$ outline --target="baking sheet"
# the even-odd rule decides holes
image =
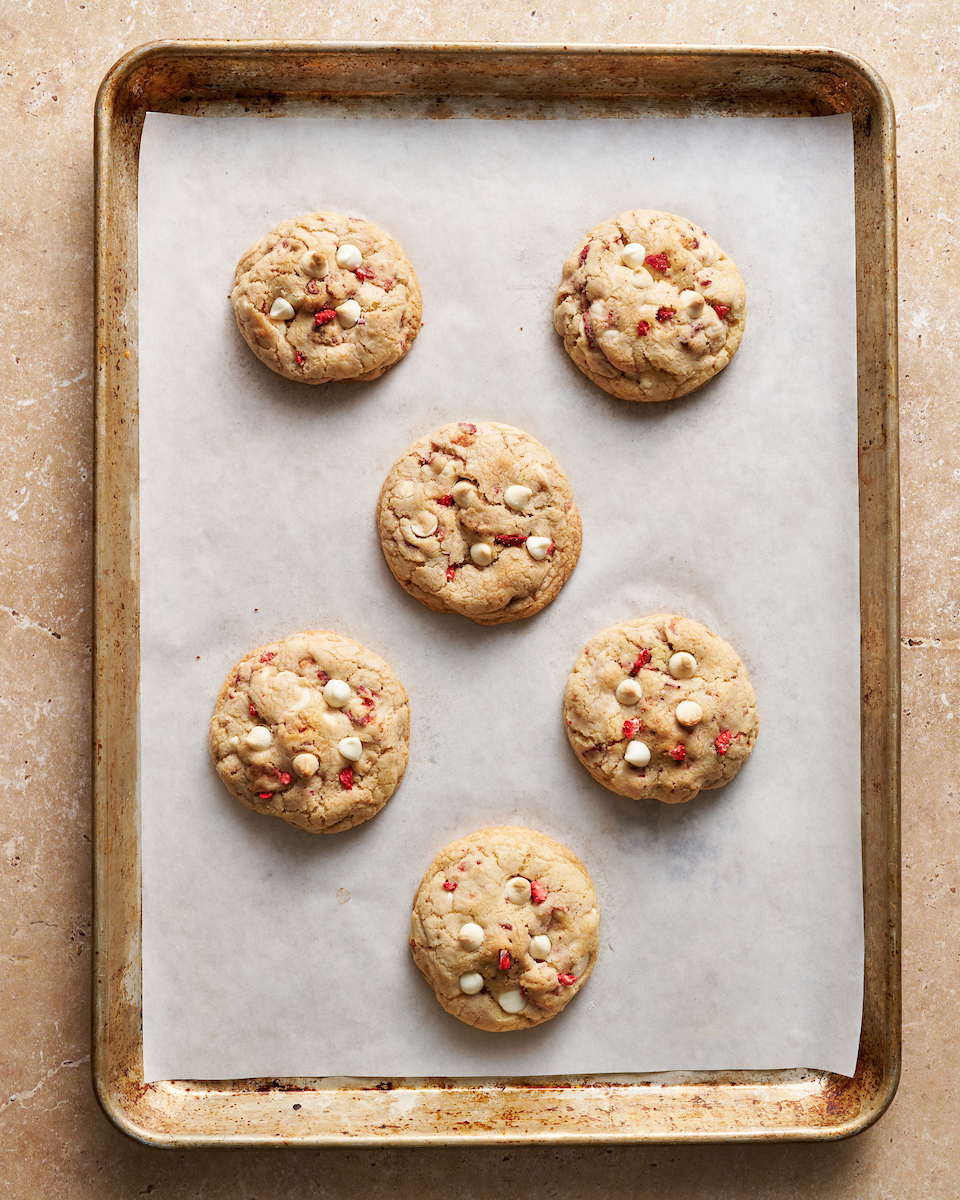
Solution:
[[[851,119],[572,121],[209,120],[149,114],[140,157],[141,755],[144,1079],[327,1075],[523,1075],[806,1066],[853,1074],[859,1038],[862,974],[854,252]],[[526,429],[552,449],[572,482],[585,525],[582,561],[556,602],[536,618],[494,630],[430,613],[400,591],[382,561],[372,520],[378,487],[395,457],[424,432],[453,419],[503,419]],[[244,810],[220,786],[205,751],[211,703],[230,666],[253,646],[305,627],[339,629],[388,658],[412,697],[411,767],[393,800],[374,821],[338,837],[316,838]],[[432,999],[405,949],[410,900],[423,870],[443,843],[487,824],[530,824],[571,845],[590,869],[603,907],[602,950],[592,981],[560,1019],[517,1037],[495,1039],[451,1020]],[[734,783],[679,808],[617,799],[587,777],[568,748],[559,714],[564,681],[584,641],[607,624],[667,609],[707,622],[743,655],[757,691],[762,727],[754,755]],[[699,394],[649,408],[611,399],[578,374],[552,329],[552,301],[561,263],[593,223],[637,206],[665,208],[700,221],[738,263],[748,285],[748,332],[732,366]],[[375,383],[308,388],[273,377],[241,344],[226,296],[239,253],[278,221],[325,206],[376,221],[404,244],[423,285],[425,326],[408,358]]]

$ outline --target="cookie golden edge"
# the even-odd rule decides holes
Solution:
[[[469,1025],[488,1032],[515,1032],[536,1026],[560,1014],[584,986],[595,966],[599,945],[600,912],[596,892],[585,865],[567,846],[537,831],[515,826],[497,826],[476,831],[445,846],[435,857],[422,878],[413,905],[409,943],[416,966],[446,1012]],[[482,943],[466,949],[459,942],[459,933],[485,911]],[[530,900],[509,901],[504,893],[508,881],[530,884]],[[459,981],[471,975],[482,977],[482,991],[465,994]],[[507,1011],[496,998],[510,992],[524,1004],[520,1011]],[[542,958],[531,953],[534,936],[548,937],[550,949]],[[467,890],[472,883],[480,891],[479,878],[487,880],[481,899]],[[485,874],[491,857],[497,863],[492,882]],[[580,925],[571,935],[564,925],[572,916]],[[509,956],[509,966],[501,968],[503,951]]]
[[[575,755],[593,778],[609,790],[632,799],[655,799],[665,803],[685,803],[702,791],[722,787],[736,776],[753,751],[759,728],[756,696],[743,662],[731,645],[700,623],[677,614],[661,613],[620,623],[598,633],[586,643],[566,683],[563,708],[564,728]],[[693,653],[699,672],[688,678],[673,677],[668,666],[673,656]],[[702,712],[692,725],[681,723],[676,714],[682,701],[695,704]],[[640,762],[634,766],[625,756],[631,743],[643,743],[649,753],[648,763],[642,763],[643,750],[634,755]],[[703,667],[709,667],[709,680],[703,680]]]
[[[238,661],[228,674],[218,694],[209,727],[208,746],[215,770],[227,790],[247,808],[261,815],[274,816],[307,832],[321,834],[333,834],[345,831],[370,819],[382,810],[400,785],[408,763],[410,724],[408,695],[402,683],[387,662],[361,643],[330,630],[305,630],[270,642],[253,650]],[[396,691],[395,734],[388,747],[386,764],[383,772],[387,777],[387,784],[373,793],[361,787],[354,798],[349,795],[357,786],[345,789],[343,801],[331,804],[328,811],[318,818],[299,812],[278,808],[240,780],[223,753],[224,712],[232,693],[237,691],[237,679],[245,664],[262,661],[268,655],[276,656],[277,647],[291,643],[298,639],[325,639],[332,657],[359,652],[367,659],[366,671],[376,673]],[[251,729],[262,721],[248,713],[249,719],[243,723]],[[346,768],[353,765],[344,760],[342,770]],[[291,782],[295,772],[290,768]],[[275,736],[276,722],[271,733]]]

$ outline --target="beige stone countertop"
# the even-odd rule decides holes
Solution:
[[[960,455],[960,339],[955,318],[960,194],[958,155],[960,16],[959,0],[712,0],[710,4],[619,0],[425,0],[377,5],[329,0],[1,0],[2,130],[4,309],[0,624],[3,654],[0,864],[0,1197],[108,1200],[141,1196],[243,1200],[295,1197],[572,1197],[728,1198],[953,1198],[960,1194],[960,1109],[954,1075],[960,1065],[957,1026],[960,894],[960,591],[957,586]],[[97,1106],[90,1079],[90,732],[93,194],[92,125],[95,94],[105,71],[126,51],[154,39],[204,38],[831,45],[861,56],[881,74],[892,92],[898,118],[903,597],[903,1078],[885,1117],[862,1135],[841,1143],[664,1147],[175,1152],[144,1147],[115,1130]]]

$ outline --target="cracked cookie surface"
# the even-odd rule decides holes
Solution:
[[[589,977],[598,954],[599,910],[596,894],[585,867],[572,851],[547,836],[528,829],[508,826],[481,830],[448,845],[432,860],[415,897],[409,942],[416,964],[445,1010],[471,1026],[495,1032],[525,1029],[558,1015]]]
[[[285,378],[310,384],[375,379],[407,352],[419,331],[422,310],[421,295],[415,272],[399,245],[371,222],[322,211],[284,222],[254,244],[239,261],[230,298],[242,336],[260,360]]]
[[[563,711],[567,736],[580,761],[597,781],[616,793],[636,799],[654,798],[668,803],[686,802],[703,789],[720,787],[734,777],[751,752],[759,729],[755,694],[741,659],[727,643],[698,622],[676,615],[658,614],[611,627],[588,641],[567,682]]]
[[[409,593],[434,612],[457,612],[481,624],[499,624],[535,614],[555,598],[576,564],[581,548],[581,522],[567,479],[548,450],[523,431],[504,424],[463,422],[446,426],[415,443],[396,462],[384,482],[378,504],[378,529],[384,554],[394,576]]]
[[[278,817],[310,832],[336,833],[373,817],[393,794],[406,768],[409,736],[409,712],[406,692],[386,662],[355,641],[327,631],[306,631],[257,649],[232,669],[219,694],[210,727],[209,746],[218,774],[230,792],[251,810]]]
[[[636,209],[595,227],[564,265],[555,305],[555,325],[571,358],[585,375],[606,391],[621,398],[638,401],[659,401],[680,397],[699,388],[727,365],[741,343],[745,319],[745,289],[737,267],[702,229],[686,219],[666,212]]]

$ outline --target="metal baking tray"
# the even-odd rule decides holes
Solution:
[[[93,1075],[100,1104],[120,1129],[146,1143],[177,1147],[669,1142],[838,1139],[859,1132],[880,1117],[895,1093],[900,1069],[899,592],[896,316],[895,118],[889,92],[874,71],[850,54],[831,49],[762,47],[353,44],[201,41],[152,43],[122,58],[104,78],[96,105],[96,466],[94,740],[94,889]],[[172,1080],[144,1085],[142,1067],[138,773],[138,525],[137,194],[140,134],[147,110],[192,115],[375,115],[386,111],[411,117],[517,119],[544,116],[806,116],[853,113],[857,258],[862,730],[862,825],[865,952],[863,1025],[855,1077],[810,1070],[734,1071],[537,1079],[318,1079]]]

